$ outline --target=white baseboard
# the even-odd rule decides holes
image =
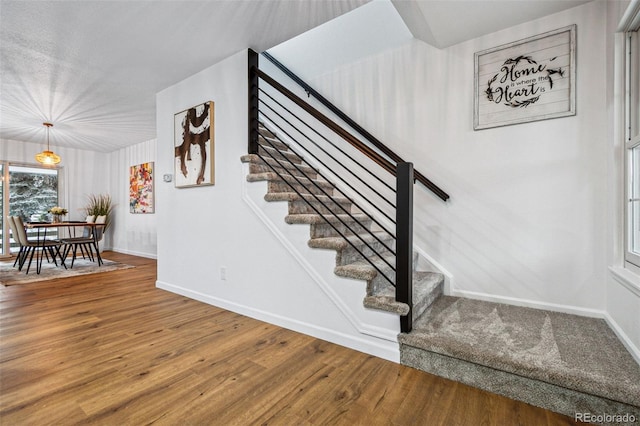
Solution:
[[[640,350],[631,340],[626,333],[622,330],[614,319],[605,311],[602,316],[609,326],[614,332],[638,364],[640,364]]]
[[[160,281],[156,281],[156,287],[168,291],[252,318],[336,344],[394,362],[399,364],[400,356],[398,343],[381,339],[367,338],[344,334],[340,332],[279,315],[226,300]]]
[[[462,290],[452,289],[451,296],[463,297],[491,302],[546,310],[570,314],[589,317],[603,318],[604,311],[576,307],[574,306],[540,302],[519,298],[515,298]]]
[[[110,248],[109,250],[120,253],[125,254],[136,256],[153,259],[157,259],[157,254],[155,253],[140,252],[136,251],[129,250],[117,248]]]

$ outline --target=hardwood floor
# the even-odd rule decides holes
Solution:
[[[252,319],[155,288],[156,261],[106,251],[105,258],[137,266],[133,269],[0,288],[0,425],[57,425],[78,424],[129,425],[234,425],[257,424],[292,425],[320,424],[415,425],[542,425],[574,424],[572,419],[537,408]]]

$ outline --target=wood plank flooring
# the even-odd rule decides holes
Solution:
[[[3,426],[92,424],[107,425],[268,425],[549,425],[574,424],[573,420],[560,415],[252,319],[155,288],[156,261],[106,251],[105,258],[137,266],[133,269],[0,288],[0,422]]]

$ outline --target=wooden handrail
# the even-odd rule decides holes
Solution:
[[[313,96],[333,113],[366,139],[374,146],[389,158],[397,163],[406,162],[402,158],[363,128],[319,93],[267,52],[261,52],[265,57],[290,78],[304,89],[309,95]],[[450,199],[449,195],[418,171],[414,169],[414,179],[422,184],[444,201]],[[346,140],[374,161],[379,164],[378,160],[369,156],[368,152],[372,152],[387,162],[388,161],[365,145],[358,139],[350,135],[353,140],[357,141],[358,145],[352,144],[351,140]],[[395,176],[396,168],[392,165],[391,169],[383,167]],[[335,123],[333,123],[345,132],[347,131]],[[368,151],[361,150],[361,146],[366,148]],[[299,99],[296,95],[289,91],[294,96]],[[306,102],[301,100],[304,104],[308,105]],[[298,105],[302,107],[298,102],[294,101]],[[261,70],[260,73],[266,75]],[[281,87],[285,87],[277,83]],[[307,108],[303,108],[308,112]],[[273,79],[269,77],[273,82]]]

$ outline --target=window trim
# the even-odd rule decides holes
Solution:
[[[9,228],[8,223],[5,219],[9,213],[10,205],[10,188],[9,190],[10,181],[9,176],[11,167],[25,167],[30,168],[56,170],[58,181],[58,186],[57,190],[58,196],[58,204],[63,205],[64,199],[63,167],[59,166],[44,166],[40,164],[29,163],[14,161],[0,161],[2,165],[2,176],[0,180],[0,185],[3,185],[3,192],[2,190],[3,201],[1,204],[2,211],[0,213],[3,219],[1,224],[3,228],[2,233],[3,243],[0,252],[0,259],[10,258],[12,254],[10,250],[9,233]]]
[[[632,250],[635,235],[637,231],[633,222],[634,217],[634,207],[638,208],[638,201],[634,201],[634,194],[633,190],[634,180],[634,175],[637,175],[636,170],[640,165],[634,163],[633,154],[633,150],[640,147],[640,133],[637,128],[638,127],[635,116],[639,113],[633,109],[637,107],[637,99],[633,98],[638,96],[633,86],[638,77],[636,76],[640,73],[639,58],[634,57],[636,46],[639,40],[637,32],[629,31],[625,33],[625,95],[625,199],[626,203],[625,210],[625,261],[634,265],[640,267],[640,255]]]
[[[639,111],[633,110],[639,108],[638,96],[639,88],[635,87],[640,79],[640,50],[637,46],[640,42],[640,35],[638,31],[640,27],[640,0],[633,0],[626,12],[619,29],[624,35],[624,204],[624,255],[625,267],[636,272],[640,266],[640,253],[632,251],[632,245],[634,241],[634,230],[637,238],[638,231],[634,228],[632,207],[640,208],[640,201],[633,201],[633,180],[635,168],[640,168],[640,164],[633,164],[632,149],[640,147],[640,124]]]

